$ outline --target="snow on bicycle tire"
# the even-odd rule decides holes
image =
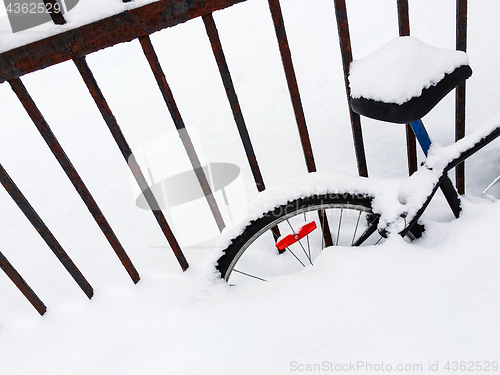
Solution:
[[[265,213],[259,218],[249,223],[240,235],[233,239],[218,261],[217,268],[223,278],[231,284],[238,284],[250,279],[265,281],[269,278],[297,272],[306,267],[314,264],[315,259],[327,245],[344,246],[374,245],[382,238],[377,231],[378,215],[374,214],[371,207],[372,197],[367,195],[355,195],[351,193],[328,193],[298,198],[277,207]]]

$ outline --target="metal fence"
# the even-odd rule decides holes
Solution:
[[[215,221],[221,231],[225,225],[209,184],[164,74],[149,35],[160,30],[171,27],[197,17],[202,17],[245,153],[258,191],[265,191],[265,185],[240,106],[212,13],[247,0],[162,0],[115,15],[0,54],[0,83],[8,82],[48,146],[92,215],[134,283],[140,281],[140,276],[102,212],[25,87],[20,78],[25,75],[68,60],[73,60],[94,101],[141,190],[157,222],[183,270],[190,266],[155,198],[139,165],[135,160],[133,153],[85,58],[89,54],[120,43],[138,39],[159,87]],[[306,165],[309,173],[317,170],[309,136],[279,0],[268,0],[270,12],[275,30]],[[0,181],[15,202],[59,260],[88,297],[92,299],[93,289],[3,167],[0,164]],[[333,0],[342,59],[346,93],[349,98],[348,73],[352,55],[347,12],[345,0]],[[0,266],[41,315],[46,312],[46,307],[5,256],[0,251]],[[358,172],[360,176],[368,177],[360,116],[349,109]],[[466,51],[467,0],[457,0],[456,13],[456,49]],[[465,133],[465,82],[456,89],[456,140],[462,138]],[[410,22],[408,0],[397,0],[399,31],[401,36],[410,35]],[[416,144],[415,138],[408,124],[406,130],[409,175],[417,170]],[[56,0],[43,0],[55,24],[62,25],[66,23],[64,16],[54,5]],[[464,194],[464,165],[459,165],[456,172],[457,188],[460,194]],[[324,230],[326,244],[331,243],[328,231]]]

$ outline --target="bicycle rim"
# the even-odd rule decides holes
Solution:
[[[224,279],[234,286],[251,280],[256,281],[266,281],[271,278],[297,272],[307,267],[314,265],[316,259],[325,248],[330,239],[333,246],[347,246],[370,245],[376,244],[382,238],[377,232],[378,215],[373,215],[371,207],[371,197],[358,197],[347,194],[326,195],[313,196],[299,199],[290,202],[264,214],[261,218],[250,223],[241,235],[234,239],[231,245],[224,251],[224,255],[219,259],[217,267]],[[301,229],[305,227],[314,228],[311,232],[285,247],[280,255],[276,246],[293,236],[292,241],[300,236]],[[273,233],[275,227],[279,228],[280,237],[276,239]]]

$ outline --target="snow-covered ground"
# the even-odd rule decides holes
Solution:
[[[500,237],[497,232],[500,205],[481,198],[482,190],[500,174],[500,143],[496,141],[467,161],[467,192],[461,217],[455,221],[440,192],[424,217],[427,229],[424,237],[411,245],[396,236],[377,246],[358,248],[333,247],[324,251],[310,269],[263,283],[232,288],[214,278],[212,241],[184,249],[191,268],[183,273],[150,212],[137,208],[129,171],[73,63],[68,62],[21,78],[94,196],[141,275],[141,281],[134,285],[7,83],[0,86],[0,161],[96,291],[89,302],[4,190],[0,190],[0,249],[49,308],[41,318],[4,274],[0,272],[0,374],[282,374],[302,372],[349,372],[440,373],[481,372],[479,367],[493,371],[500,360]],[[244,116],[267,187],[307,174],[268,6],[266,0],[250,0],[214,14]],[[318,171],[356,175],[356,168],[332,0],[281,0],[283,11]],[[258,196],[201,19],[197,19],[151,36],[189,133],[197,134],[205,161],[238,164],[247,201]],[[171,133],[175,128],[137,40],[90,55],[87,59],[133,150]],[[496,20],[500,5],[496,0],[469,2],[468,54],[474,74],[467,82],[467,133],[484,124],[498,112],[500,24]],[[363,58],[398,35],[396,0],[353,1],[347,0],[354,58]],[[404,127],[362,119],[369,175],[373,178],[401,178],[407,174]],[[432,46],[454,49],[455,43],[455,1],[410,1],[411,34]],[[449,94],[424,120],[432,139],[443,146],[454,142],[454,97]],[[210,223],[192,218],[195,231],[204,232]],[[78,19],[78,8],[86,2],[82,0],[70,14]],[[184,156],[171,155],[172,162],[181,163]]]

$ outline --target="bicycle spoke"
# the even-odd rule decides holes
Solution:
[[[307,245],[308,249],[309,259],[312,265],[311,249],[310,248],[309,233],[306,237]],[[304,211],[304,221],[307,223],[306,211],[305,213]]]
[[[312,266],[313,264],[310,257],[308,255],[305,249],[300,240],[296,241],[298,242],[302,249],[306,257],[309,261]],[[294,235],[298,235],[297,234],[288,220],[286,220],[292,231]],[[294,255],[295,257],[295,254]]]
[[[342,221],[343,209],[342,207],[341,209],[339,221],[338,232],[337,231],[336,245],[337,247],[339,240],[340,230]]]
[[[235,271],[234,276],[237,280],[234,284],[249,282],[253,279],[261,281],[268,281],[272,278],[297,272],[316,263],[315,259],[323,249],[332,246],[345,246],[373,245],[380,237],[372,235],[377,231],[380,217],[371,210],[369,198],[350,196],[346,193],[345,197],[339,198],[335,196],[314,196],[298,199],[290,211],[289,204],[282,206],[287,209],[270,211],[260,219],[249,224],[243,233],[238,236],[238,242],[234,242],[226,251],[217,266],[224,278],[231,284],[231,272]],[[279,255],[269,251],[276,246],[280,254],[289,251],[291,255]],[[277,242],[273,227],[279,227],[281,235]],[[328,227],[328,221],[335,222],[336,228]],[[264,235],[268,231],[274,235],[274,240],[270,237]],[[322,232],[314,231],[321,226]],[[338,237],[333,241],[334,234]],[[329,242],[326,233],[330,238]]]
[[[240,271],[236,269],[233,269],[233,272],[235,272],[249,277],[257,279],[262,281],[267,282],[267,280],[263,279],[253,275]]]
[[[295,253],[288,248],[290,247],[286,247],[286,248],[297,260],[304,268],[305,266],[305,264],[294,254]]]
[[[359,211],[359,213],[355,228],[355,229],[352,240],[351,245],[351,247],[354,243],[354,242],[356,235],[360,219],[362,211]]]
[[[370,223],[368,227],[353,245],[354,246],[359,246],[365,241],[376,231],[379,222],[379,218],[378,216],[375,220]]]

